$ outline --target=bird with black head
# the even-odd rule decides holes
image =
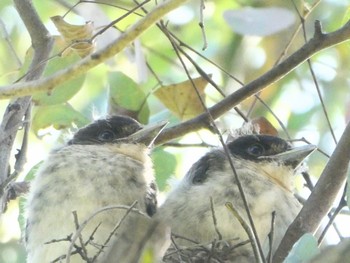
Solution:
[[[38,170],[32,183],[26,206],[26,215],[27,221],[25,237],[25,241],[28,254],[28,263],[65,262],[65,258],[71,243],[71,239],[77,228],[72,212],[75,211],[78,222],[82,223],[103,207],[118,205],[128,207],[137,202],[135,209],[146,215],[151,216],[155,213],[157,204],[156,194],[157,190],[153,173],[152,162],[149,156],[149,147],[166,124],[162,123],[149,127],[144,127],[132,118],[120,116],[113,116],[105,119],[98,120],[77,131],[71,140],[61,148],[53,150]],[[91,262],[98,253],[106,250],[105,246],[114,228],[126,213],[127,209],[114,209],[101,212],[92,217],[82,229],[80,238],[81,242],[75,243],[70,262]],[[141,226],[133,224],[138,213],[131,212],[127,219],[119,227],[113,238],[127,239],[128,235],[138,230]]]
[[[195,163],[167,198],[159,209],[158,216],[171,227],[172,233],[177,237],[164,258],[164,262],[178,262],[179,259],[192,262],[254,262],[254,257],[247,233],[238,219],[225,205],[229,202],[249,226],[249,221],[242,197],[238,187],[236,178],[224,149],[215,149],[206,154]],[[301,205],[293,194],[294,184],[294,176],[299,166],[308,155],[316,149],[313,145],[294,147],[283,139],[272,135],[242,135],[226,145],[235,171],[241,184],[256,229],[257,237],[261,243],[265,257],[269,253],[270,247],[273,254],[284,235],[288,227],[301,209]],[[268,238],[272,228],[273,214],[275,219],[273,242],[271,246]],[[215,240],[224,245],[217,246],[217,252],[213,247],[207,248]],[[214,224],[214,214],[217,222]],[[215,261],[216,257],[220,261]]]

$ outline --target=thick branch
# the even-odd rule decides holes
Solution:
[[[133,25],[114,42],[109,45],[105,48],[85,58],[68,68],[60,71],[48,77],[36,81],[32,81],[24,83],[17,83],[12,85],[0,87],[0,99],[11,98],[15,96],[28,96],[39,91],[50,91],[58,85],[64,82],[74,78],[84,73],[105,61],[121,51],[128,45],[167,13],[176,8],[187,0],[170,0],[160,4],[146,16]]]
[[[324,218],[331,208],[336,196],[343,186],[346,179],[350,158],[350,122],[346,128],[337,146],[310,196],[295,220],[288,229],[286,234],[281,243],[274,256],[274,263],[282,262],[284,258],[285,258],[295,242],[305,233],[314,233],[317,229],[322,219]]]
[[[34,50],[34,55],[29,70],[33,69],[30,74],[27,75],[25,80],[33,80],[40,77],[46,64],[41,62],[47,59],[51,50],[52,42],[48,32],[42,23],[30,0],[14,0],[14,2],[18,12],[22,19],[31,37]],[[9,104],[5,112],[0,128],[0,138],[2,138],[0,150],[0,199],[6,198],[3,194],[7,183],[5,183],[9,175],[8,167],[11,153],[18,128],[22,125],[23,117],[27,110],[31,102],[31,98],[28,96],[26,97],[18,98]],[[7,200],[2,200],[1,205],[6,204]],[[0,206],[0,213],[2,212]]]
[[[231,109],[242,101],[267,87],[283,77],[290,72],[296,67],[318,52],[319,51],[340,43],[350,39],[350,20],[343,27],[336,31],[331,33],[325,34],[321,32],[320,22],[316,20],[315,27],[315,33],[313,38],[311,39],[298,50],[285,60],[260,77],[254,80],[222,100],[218,103],[209,109],[211,116],[215,119]],[[208,126],[209,121],[207,113],[203,113],[197,117],[167,129],[161,133],[156,142],[157,145],[182,136],[189,132],[204,128]]]

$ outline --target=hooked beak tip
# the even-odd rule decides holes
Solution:
[[[162,121],[145,127],[140,130],[129,136],[130,141],[134,142],[135,143],[141,143],[147,146],[147,147],[151,147],[156,139],[159,135],[164,129],[168,123],[167,121]]]

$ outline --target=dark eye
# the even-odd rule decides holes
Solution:
[[[105,142],[112,141],[114,138],[114,133],[112,131],[106,130],[104,131],[103,131],[98,134],[98,138],[101,142]]]
[[[265,150],[263,146],[259,144],[255,144],[247,148],[247,152],[251,155],[255,156],[259,156],[263,155]]]

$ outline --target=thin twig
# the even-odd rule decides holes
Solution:
[[[212,214],[213,222],[215,230],[218,236],[218,239],[221,240],[222,240],[222,235],[219,230],[217,226],[217,219],[216,219],[214,206],[213,199],[214,198],[210,197],[210,203]]]
[[[255,258],[258,262],[261,262],[259,255],[259,253],[255,239],[252,231],[248,224],[247,224],[239,213],[230,202],[227,202],[225,205],[228,209],[234,216],[239,222],[247,234],[251,243],[252,248]]]
[[[322,95],[320,89],[319,84],[312,66],[311,60],[310,57],[307,61],[308,66],[317,92],[322,108],[324,114],[330,131],[335,144],[337,144],[337,140],[333,129],[330,120]],[[302,16],[299,11],[294,1],[295,0],[292,0],[293,5],[299,17],[301,25],[302,25],[302,30],[305,43],[306,42],[307,42],[306,30],[305,25],[305,17]]]
[[[22,66],[22,63],[13,46],[11,42],[11,40],[7,31],[6,28],[5,24],[1,18],[0,20],[0,30],[2,33],[3,37],[5,40],[9,50],[10,50],[10,52],[15,59],[17,66],[20,67]]]
[[[97,210],[85,220],[81,223],[79,229],[77,229],[72,238],[72,240],[69,248],[68,249],[66,256],[66,263],[68,263],[70,262],[70,258],[73,248],[74,245],[80,234],[89,222],[97,215],[106,211],[117,209],[126,209],[126,210],[130,209],[130,206],[120,205],[114,205],[110,206],[107,206]],[[147,215],[137,209],[131,209],[133,210],[131,211],[136,213],[147,217]]]
[[[204,18],[203,14],[205,7],[204,0],[200,0],[200,19],[199,26],[201,29],[203,41],[203,45],[202,50],[206,50],[208,46],[206,34],[204,24]]]
[[[83,241],[83,236],[82,238],[81,232],[78,237],[79,239],[80,244],[82,252],[82,257],[85,261],[86,260],[88,259],[88,255],[87,250]],[[79,228],[79,223],[78,216],[76,211],[72,211],[73,216],[74,220],[74,222],[76,230],[80,229]]]
[[[104,29],[102,29],[96,33],[92,36],[91,41],[92,41],[98,36],[102,34],[117,23],[122,20],[128,16],[132,14],[138,9],[142,7],[144,5],[150,1],[151,0],[146,0],[139,4],[135,7],[130,10],[125,14],[118,18],[112,21],[107,25],[102,28]]]
[[[267,263],[272,263],[272,259],[273,253],[272,254],[274,242],[275,221],[276,217],[276,213],[274,210],[271,215],[271,229],[269,235],[268,233],[269,243],[269,252],[267,258]]]
[[[104,247],[108,246],[107,245],[110,241],[113,236],[120,227],[121,225],[125,220],[132,210],[135,209],[136,204],[137,206],[137,201],[134,201],[131,205],[127,210],[123,216],[115,226],[105,241],[102,247],[94,257],[92,261],[94,262],[102,252]]]
[[[347,197],[347,187],[348,183],[346,183],[344,187],[343,193],[338,205],[332,214],[328,213],[329,219],[329,220],[326,226],[323,230],[318,240],[318,244],[321,244],[330,226],[334,224],[334,221],[337,216],[343,208],[347,206],[346,195]],[[342,236],[338,234],[339,238],[342,239]]]

